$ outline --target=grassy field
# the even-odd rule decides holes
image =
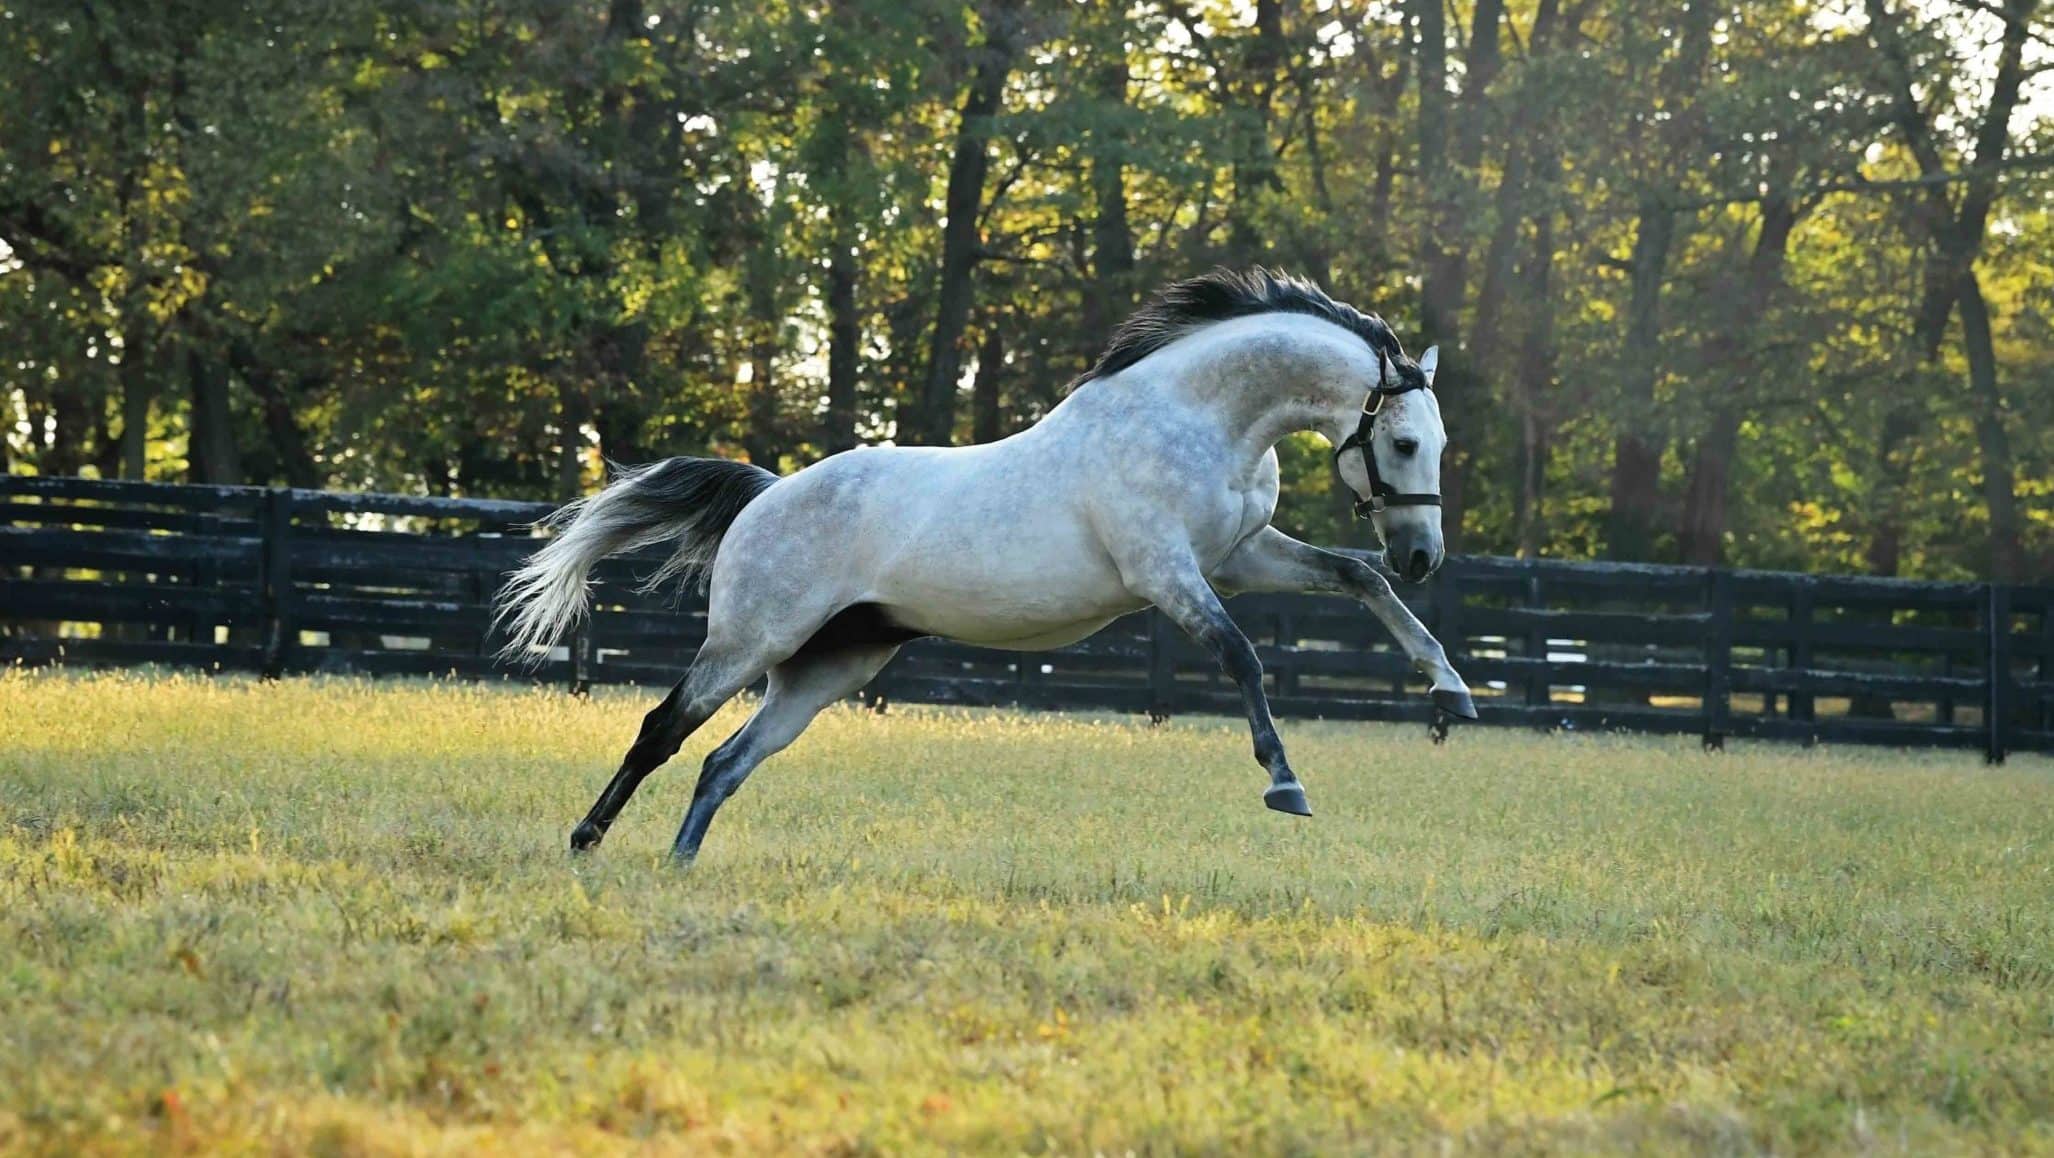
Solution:
[[[1692,742],[1466,730],[1438,749],[1415,727],[1287,723],[1286,736],[1319,816],[1303,822],[1266,811],[1241,725],[916,710],[833,710],[730,803],[689,874],[662,864],[708,734],[648,784],[599,856],[573,862],[563,845],[651,698],[433,684],[0,675],[0,1151],[66,1153],[215,1149],[291,1153],[662,1150],[1185,1152],[2054,1150],[2054,765],[2032,757],[1989,771],[1973,756],[1755,746],[1707,757]]]

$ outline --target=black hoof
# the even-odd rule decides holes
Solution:
[[[1312,813],[1301,785],[1295,782],[1274,785],[1264,793],[1265,804],[1270,809],[1289,814],[1310,817]]]
[[[1465,690],[1454,690],[1434,689],[1431,694],[1433,704],[1437,708],[1457,718],[1474,721],[1479,718],[1470,694]]]
[[[590,821],[581,823],[574,829],[570,839],[570,848],[573,853],[583,853],[597,846],[604,837],[604,831]]]

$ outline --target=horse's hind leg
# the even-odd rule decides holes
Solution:
[[[746,724],[708,756],[673,849],[673,857],[683,863],[695,858],[716,811],[741,785],[757,765],[795,740],[824,707],[857,691],[874,677],[899,649],[896,644],[847,647],[825,652],[804,651],[772,669],[764,699]]]
[[[653,771],[674,756],[685,740],[737,693],[758,678],[778,657],[723,645],[710,637],[687,675],[674,686],[662,702],[645,715],[639,735],[623,759],[623,763],[571,836],[572,851],[585,851],[597,845],[643,781]]]

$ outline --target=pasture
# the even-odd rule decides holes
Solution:
[[[742,718],[732,706],[645,788],[596,857],[572,861],[563,844],[655,697],[438,683],[27,674],[0,675],[0,1149],[24,1154],[224,1149],[284,1153],[683,1150],[1112,1152],[2054,1150],[2054,763],[2030,756],[1987,770],[1975,756],[1739,744],[1709,757],[1692,741],[1464,729],[1438,748],[1417,727],[1284,723],[1317,816],[1305,822],[1264,810],[1243,724],[910,709],[833,709],[725,808],[693,870],[662,863],[702,754]]]

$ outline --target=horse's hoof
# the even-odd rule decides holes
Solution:
[[[1458,718],[1473,721],[1478,720],[1479,716],[1468,691],[1459,689],[1434,689],[1431,694],[1433,704],[1437,708]]]
[[[604,832],[595,824],[588,821],[579,824],[570,836],[570,848],[573,853],[583,853],[597,846],[603,838]]]
[[[1265,804],[1270,809],[1289,814],[1310,817],[1312,813],[1301,785],[1293,782],[1274,785],[1263,793]]]

